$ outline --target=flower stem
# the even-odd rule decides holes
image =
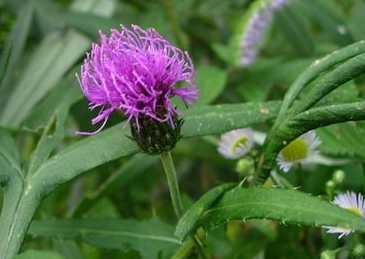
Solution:
[[[160,158],[163,165],[164,169],[167,179],[171,198],[174,209],[177,216],[179,218],[182,216],[183,212],[183,208],[178,184],[176,171],[174,165],[171,155],[172,154],[168,151],[160,154]]]

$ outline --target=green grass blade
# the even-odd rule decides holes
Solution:
[[[0,89],[7,86],[12,75],[14,69],[16,65],[19,61],[22,56],[25,44],[30,28],[31,22],[32,24],[33,10],[32,6],[29,2],[23,6],[18,14],[17,22],[13,31],[10,37],[8,38],[0,59]]]

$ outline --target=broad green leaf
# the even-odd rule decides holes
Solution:
[[[317,130],[317,133],[322,142],[320,149],[323,153],[334,156],[351,156],[349,157],[359,156],[365,159],[365,147],[363,144],[365,137],[365,131],[364,127],[355,122],[345,122],[347,123],[337,124],[322,128]]]
[[[96,135],[88,137],[74,144],[55,155],[49,159],[35,172],[33,176],[37,182],[47,187],[47,193],[55,188],[60,184],[70,180],[82,173],[97,166],[120,157],[136,153],[139,149],[134,142],[126,136],[130,136],[129,128],[122,129],[123,123],[107,129]],[[185,137],[193,137],[206,135],[219,134],[236,128],[245,127],[259,123],[263,123],[274,118],[277,112],[280,102],[268,102],[266,103],[251,103],[227,105],[207,106],[191,109],[186,112],[184,118],[185,122],[182,129],[182,135]]]
[[[17,21],[14,29],[11,35],[7,40],[7,41],[0,58],[0,89],[7,86],[12,75],[15,67],[22,55],[24,47],[29,31],[32,19],[33,13],[33,9],[31,4],[28,1],[20,10],[17,17]]]
[[[50,251],[42,251],[32,250],[28,250],[26,251],[13,257],[12,259],[64,259],[66,258],[62,256],[58,253]]]
[[[318,226],[333,226],[361,231],[365,232],[365,222],[363,218],[349,211],[322,199],[297,190],[285,189],[261,188],[255,188],[247,189],[239,186],[224,193],[214,206],[205,212],[202,219],[209,227],[213,227],[231,220],[268,219],[275,220],[287,224],[292,224]]]
[[[175,235],[179,237],[183,241],[189,233],[196,224],[197,222],[205,212],[206,210],[210,208],[215,201],[225,192],[230,189],[237,185],[232,183],[228,183],[216,187],[210,190],[204,194],[203,198],[200,199],[190,207],[186,213],[182,217],[179,221],[175,231]]]
[[[95,246],[105,249],[117,249],[122,251],[126,251],[134,250],[139,252],[143,258],[167,258],[171,255],[174,250],[178,248],[181,243],[173,234],[173,227],[156,218],[143,221],[117,219],[101,220],[92,219],[84,220],[59,220],[37,221],[33,222],[29,230],[29,234],[36,236],[70,239],[80,239]]]
[[[200,91],[198,100],[197,105],[205,105],[210,103],[216,99],[220,95],[224,88],[226,83],[227,77],[226,72],[216,67],[210,66],[201,66],[196,69],[198,79],[197,82],[197,87]]]

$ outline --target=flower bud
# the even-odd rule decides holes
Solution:
[[[131,122],[131,132],[132,136],[131,139],[135,141],[142,150],[148,154],[154,155],[156,154],[160,154],[164,152],[172,150],[175,146],[177,142],[181,137],[180,133],[183,120],[175,117],[173,119],[173,125],[169,122],[165,122],[161,123],[147,116],[139,116],[139,128],[135,120]]]

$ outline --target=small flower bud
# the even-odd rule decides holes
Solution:
[[[345,172],[342,170],[336,170],[333,174],[332,178],[333,182],[337,185],[342,183],[345,178]]]
[[[335,259],[336,257],[336,251],[332,250],[326,250],[322,252],[320,256],[320,259]]]
[[[246,176],[253,173],[253,163],[252,159],[248,159],[244,158],[239,160],[238,161],[236,165],[236,171],[241,175]]]
[[[362,244],[357,244],[353,249],[352,253],[354,257],[360,257],[362,258],[365,254],[365,246]]]

